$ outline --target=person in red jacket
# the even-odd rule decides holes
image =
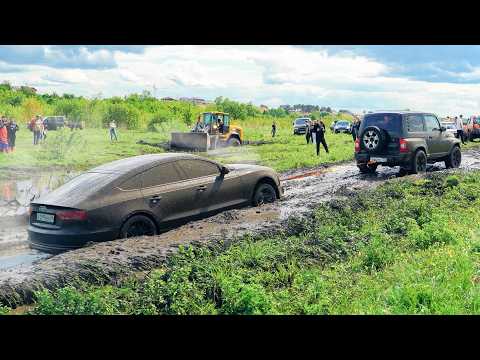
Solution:
[[[2,118],[0,121],[0,152],[2,152],[7,153],[9,148],[8,139],[8,134],[6,124]]]

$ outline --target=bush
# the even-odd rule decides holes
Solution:
[[[113,103],[108,105],[104,114],[103,119],[103,124],[106,125],[112,121],[114,121],[120,126],[124,126],[130,129],[138,129],[140,126],[140,111],[136,109],[130,105],[122,103]]]

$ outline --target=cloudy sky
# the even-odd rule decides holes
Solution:
[[[211,100],[220,95],[241,101],[272,106],[301,103],[350,109],[354,111],[407,108],[435,112],[441,115],[460,114],[476,114],[480,112],[480,46],[247,46],[51,46],[0,46],[0,81],[9,80],[13,85],[32,85],[41,92],[72,93],[77,95],[94,96],[101,93],[104,97],[125,95],[147,89],[159,97],[200,97]]]

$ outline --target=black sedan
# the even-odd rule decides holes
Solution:
[[[167,153],[138,156],[116,161],[97,167],[80,175],[48,194],[31,203],[28,231],[30,246],[40,250],[56,252],[79,247],[90,241],[104,241],[135,236],[154,235],[179,225],[193,218],[207,215],[228,208],[249,204],[255,205],[274,201],[282,196],[283,192],[278,175],[272,169],[262,166],[239,164],[225,165],[190,154]]]

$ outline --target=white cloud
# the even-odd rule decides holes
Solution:
[[[4,72],[1,76],[15,84],[29,84],[38,87],[40,91],[66,92],[90,96],[101,91],[106,96],[120,96],[156,87],[158,96],[195,96],[212,99],[218,96],[225,96],[241,101],[249,101],[274,106],[286,103],[307,103],[350,109],[357,111],[379,108],[408,108],[436,112],[442,115],[459,113],[470,114],[477,112],[480,105],[477,95],[480,90],[480,84],[434,83],[400,77],[388,76],[392,69],[378,61],[349,52],[331,54],[320,48],[314,51],[292,46],[148,46],[143,53],[98,50],[93,52],[85,48],[78,51],[80,61],[93,63],[112,62],[117,64],[117,68],[101,69],[63,69],[37,65],[22,67],[22,72]],[[480,69],[475,69],[471,72],[458,75],[469,79],[480,79]],[[61,56],[48,50],[49,56]]]

